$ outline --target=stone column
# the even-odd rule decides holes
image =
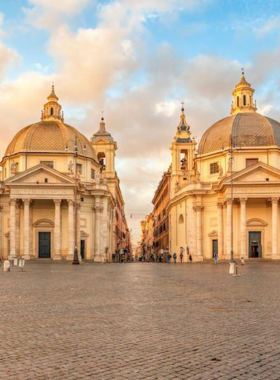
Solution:
[[[20,237],[21,239],[20,232],[20,225],[21,213],[22,205],[20,205],[17,201],[16,206],[16,256],[19,256],[20,254]]]
[[[91,253],[91,259],[94,260],[94,258],[96,250],[95,244],[96,242],[96,236],[95,232],[96,228],[96,221],[95,223],[96,213],[95,206],[93,206],[92,209],[92,231],[91,235],[92,237],[91,248],[92,246]]]
[[[248,253],[246,248],[247,244],[246,243],[246,233],[247,229],[246,228],[246,203],[247,199],[245,198],[240,198],[240,243],[241,241],[240,248],[240,257],[248,258]]]
[[[223,259],[223,203],[219,202],[218,203],[218,241],[218,257],[219,259]]]
[[[81,245],[80,240],[81,242],[81,203],[78,202],[77,205],[77,226],[76,224],[77,232],[76,230],[77,236],[77,242],[78,256],[80,262],[81,260],[81,253],[80,249]],[[86,252],[85,253],[86,255]]]
[[[55,209],[55,218],[54,235],[54,253],[53,258],[54,260],[58,260],[61,259],[61,199],[54,199]]]
[[[67,260],[73,260],[74,254],[74,233],[75,235],[74,226],[74,201],[70,199],[69,201],[68,199],[68,251]]]
[[[190,226],[189,242],[188,247],[189,245],[190,252],[193,258],[197,255],[197,207],[196,205],[192,207],[190,214],[189,226]]]
[[[3,225],[2,216],[3,206],[0,206],[0,260],[4,259],[3,258]]]
[[[95,210],[96,214],[95,225],[95,246],[96,250],[95,253],[94,260],[98,262],[102,261],[101,258],[101,216],[103,209],[102,205],[100,203],[100,199],[97,199],[96,201]]]
[[[12,258],[16,257],[16,201],[18,200],[14,199],[11,199],[10,204],[10,246],[9,259],[14,259]]]
[[[232,209],[232,202],[231,200],[227,200],[227,253],[226,258],[229,259],[230,259],[231,253],[231,237],[232,233],[231,224],[231,218],[233,210]]]
[[[196,249],[196,253],[199,259],[202,260],[203,257],[202,252],[202,213],[203,207],[200,205],[199,204],[196,208],[196,229],[197,233],[196,234],[197,237],[196,242],[197,240]]]
[[[271,199],[272,205],[272,259],[277,259],[278,257],[278,202],[279,198],[277,197]]]
[[[23,255],[26,260],[29,260],[30,258],[30,199],[25,199],[23,200],[24,206],[24,221],[23,225],[24,229],[24,250]]]

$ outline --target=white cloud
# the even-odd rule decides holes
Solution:
[[[270,19],[265,23],[261,26],[258,27],[254,29],[255,34],[260,37],[262,37],[269,33],[270,33],[276,30],[279,30],[280,26],[280,16],[276,16]]]
[[[52,0],[54,1],[46,0],[28,0],[32,8],[22,8],[26,15],[26,21],[32,25],[38,28],[52,30],[60,25],[60,22],[72,17],[82,12],[85,7],[90,3],[90,0]]]

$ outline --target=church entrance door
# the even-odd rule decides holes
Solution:
[[[81,259],[84,260],[85,258],[85,240],[81,240],[80,243],[80,249]]]
[[[261,236],[261,232],[257,231],[253,231],[255,232],[249,232],[249,258],[261,258],[262,256]]]
[[[214,239],[213,241],[212,239],[212,258],[214,258],[214,254],[218,255],[218,240]]]
[[[38,246],[39,248],[38,257],[41,258],[51,258],[51,233],[49,232],[39,232],[39,242]]]

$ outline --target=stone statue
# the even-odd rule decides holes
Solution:
[[[12,175],[15,175],[17,173],[17,169],[18,163],[12,162],[10,169]]]
[[[95,180],[96,185],[99,185],[100,183],[100,178],[98,175]]]
[[[200,177],[201,175],[199,171],[196,171],[196,181],[199,182],[200,182]]]
[[[73,169],[74,165],[72,161],[70,161],[68,167],[68,172],[69,174],[73,174]]]
[[[178,180],[175,185],[175,192],[178,192],[180,190],[180,186]]]
[[[219,165],[219,178],[222,178],[223,176],[223,169],[221,165]]]
[[[105,185],[107,185],[108,179],[105,177],[104,176],[103,183]]]

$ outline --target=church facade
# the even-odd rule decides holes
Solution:
[[[171,146],[172,160],[171,172],[170,201],[168,206],[169,224],[169,253],[184,251],[184,260],[187,260],[187,247],[195,262],[213,258],[215,252],[220,259],[230,259],[232,252],[234,257],[280,259],[279,238],[280,154],[280,123],[257,112],[256,104],[253,99],[254,91],[243,75],[234,90],[230,116],[219,121],[206,130],[197,148],[182,107],[180,122]]]
[[[39,259],[44,258],[73,260],[74,249],[78,250],[79,259],[100,262],[109,262],[117,249],[127,244],[127,226],[124,213],[124,203],[115,169],[115,154],[117,144],[106,130],[103,117],[100,124],[100,129],[89,140],[76,129],[64,122],[64,116],[53,87],[39,122],[28,126],[19,131],[8,146],[1,162],[2,174],[0,197],[0,257],[7,259],[22,256],[26,259]],[[117,231],[116,216],[120,212],[123,217],[122,232]]]

